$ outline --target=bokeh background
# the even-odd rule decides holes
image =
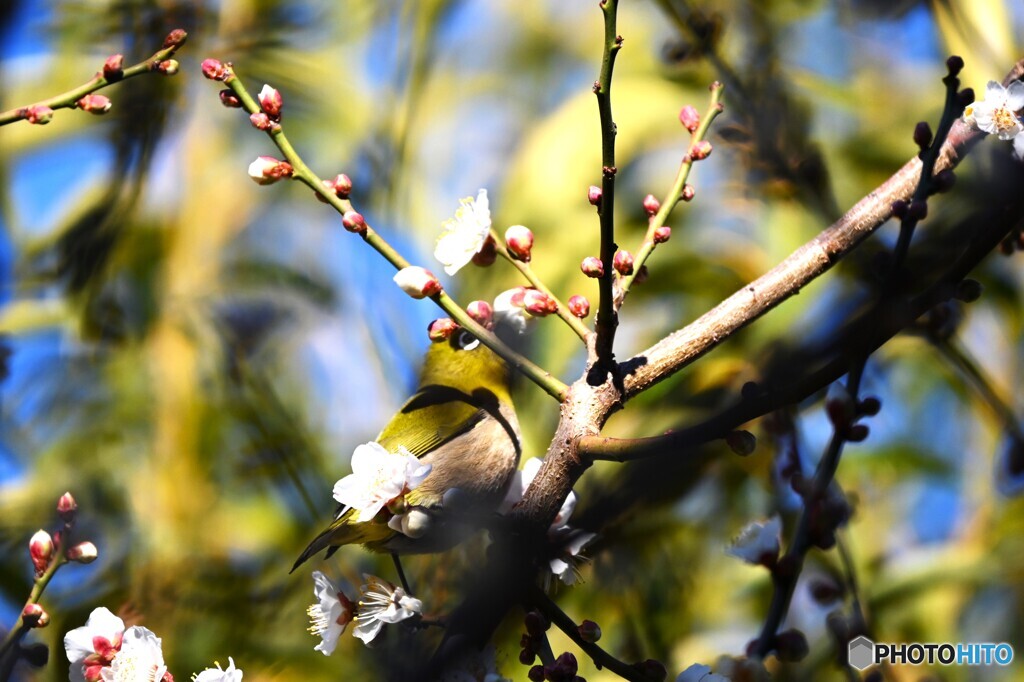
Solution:
[[[258,188],[244,173],[250,159],[276,151],[236,110],[225,109],[197,66],[205,56],[230,61],[254,91],[269,82],[284,94],[286,132],[320,175],[350,174],[357,206],[411,260],[428,266],[439,226],[465,197],[487,187],[497,228],[523,223],[535,231],[534,267],[557,293],[597,295],[577,263],[596,251],[597,221],[585,189],[600,179],[599,127],[591,87],[600,66],[601,15],[594,2],[351,1],[11,1],[0,7],[0,109],[28,103],[79,84],[118,51],[131,63],[151,54],[173,27],[190,31],[176,78],[139,77],[107,89],[115,107],[103,119],[64,109],[45,127],[19,123],[0,131],[0,626],[12,624],[31,583],[26,541],[38,527],[53,528],[57,496],[70,489],[80,503],[80,537],[97,543],[98,561],[61,570],[43,598],[53,624],[30,637],[52,646],[48,668],[17,671],[25,679],[66,679],[62,635],[102,604],[157,632],[177,680],[231,655],[249,680],[386,679],[395,660],[437,642],[435,633],[389,634],[372,650],[346,635],[330,659],[314,651],[304,612],[313,592],[307,569],[289,576],[292,560],[334,509],[330,491],[356,445],[371,439],[411,390],[434,308],[398,292],[385,262],[340,227],[340,218],[297,183]],[[673,239],[654,254],[649,281],[634,291],[623,312],[617,354],[625,358],[696,317],[814,235],[917,152],[910,135],[917,120],[938,121],[946,55],[964,57],[963,83],[980,91],[1023,55],[1024,9],[1011,0],[636,2],[622,2],[619,25],[625,41],[612,87],[619,148],[619,243],[635,249],[644,231],[642,196],[667,192],[687,141],[676,115],[683,104],[705,108],[708,82],[726,82],[726,113],[711,135],[716,150],[691,176],[698,198],[672,215]],[[1000,458],[1019,443],[1022,269],[1019,260],[993,255],[976,273],[987,289],[980,302],[946,311],[945,327],[899,336],[873,358],[864,384],[884,403],[867,442],[848,448],[837,478],[857,503],[844,539],[872,632],[882,641],[1008,641],[1022,652],[1024,599],[1021,483]],[[715,443],[685,467],[668,455],[644,467],[594,466],[579,484],[578,524],[600,531],[578,585],[556,593],[569,615],[601,623],[606,647],[626,660],[660,658],[673,676],[690,664],[741,653],[762,622],[770,595],[768,574],[724,555],[724,548],[747,522],[779,512],[791,523],[799,507],[776,473],[788,461],[809,470],[830,433],[818,397],[748,429],[760,436],[757,454],[742,460]],[[691,368],[634,401],[608,425],[609,435],[652,435],[712,413],[776,358],[829,334],[866,296],[867,254],[827,276]],[[811,554],[788,624],[804,629],[813,646],[804,664],[776,669],[778,679],[844,680],[825,621],[829,612],[849,613],[849,587],[836,552]],[[923,233],[956,223],[1006,174],[1010,147],[990,139],[967,160],[955,191],[935,201]],[[482,538],[456,551],[405,563],[429,612],[444,612],[482,561]],[[584,358],[575,336],[552,318],[523,339],[524,352],[565,380],[577,378]],[[515,393],[529,457],[543,455],[559,413],[547,394],[523,381]],[[460,300],[489,299],[518,280],[502,263],[444,279]],[[391,577],[390,562],[348,547],[320,568],[352,589],[365,571]],[[890,679],[1021,680],[1018,661],[1012,670],[892,668]],[[517,655],[522,614],[511,614],[495,641],[499,671],[525,680]],[[888,224],[861,251],[891,246],[897,229]],[[584,662],[587,679],[610,679]],[[554,636],[555,652],[572,647]]]

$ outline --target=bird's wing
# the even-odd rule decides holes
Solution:
[[[487,410],[472,396],[456,389],[440,385],[428,385],[420,388],[383,429],[377,440],[387,451],[395,452],[400,445],[417,457],[422,457],[456,437],[470,430],[487,416]]]

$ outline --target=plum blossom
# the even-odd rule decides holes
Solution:
[[[215,662],[216,668],[208,668],[193,677],[193,682],[241,682],[243,675],[243,671],[235,667],[233,660],[230,656],[228,669],[222,669],[219,663]]]
[[[107,609],[102,607],[93,610],[86,624],[67,633],[64,639],[66,652],[71,664],[69,678],[70,682],[165,682],[171,679],[163,659],[161,640],[145,627],[133,626],[126,629],[123,621]]]
[[[434,257],[445,266],[445,272],[449,275],[453,275],[472,260],[475,255],[481,251],[490,234],[491,219],[486,189],[480,189],[475,201],[472,197],[462,198],[454,218],[445,221],[442,225],[443,230],[435,245]]]
[[[422,463],[406,449],[400,446],[397,453],[390,453],[382,446],[374,441],[356,447],[351,459],[352,474],[340,479],[334,486],[333,497],[341,504],[358,512],[357,523],[372,520],[384,506],[418,487],[431,471],[431,465]]]
[[[397,587],[375,576],[364,574],[364,579],[368,582],[361,587],[362,597],[359,602],[358,614],[355,618],[356,624],[353,634],[367,645],[378,635],[384,624],[393,624],[422,613],[422,601],[407,594],[403,588]]]
[[[780,541],[782,526],[780,517],[776,515],[764,523],[754,522],[746,526],[732,545],[726,548],[726,553],[751,564],[758,565],[767,564],[775,561],[780,550]]]
[[[1024,107],[1024,82],[1016,81],[1007,88],[995,81],[989,81],[986,87],[985,98],[980,101],[976,101],[964,108],[963,120],[970,125],[987,133],[996,134],[1002,140],[1015,139],[1024,129],[1022,124],[1016,113]]]
[[[312,575],[314,580],[314,592],[317,602],[307,608],[311,623],[309,630],[312,634],[321,637],[321,642],[313,649],[327,656],[332,654],[336,646],[338,639],[355,616],[356,606],[342,591],[336,588],[322,572],[314,571]]]
[[[161,639],[145,627],[133,626],[124,631],[120,652],[114,656],[110,667],[101,669],[101,681],[106,682],[165,682],[171,678],[164,663],[161,645]]]
[[[729,682],[729,678],[711,672],[711,667],[706,665],[698,664],[693,664],[677,676],[676,682]]]

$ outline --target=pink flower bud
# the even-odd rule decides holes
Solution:
[[[700,140],[691,147],[690,156],[694,161],[698,161],[707,158],[712,151],[712,144],[706,140]]]
[[[417,266],[409,266],[398,271],[393,278],[394,282],[407,294],[413,298],[420,299],[436,295],[442,291],[442,286],[434,274],[424,268]]]
[[[524,262],[529,262],[531,259],[531,254],[534,238],[532,231],[521,225],[513,225],[506,230],[505,237],[506,243],[508,250],[513,257]]]
[[[72,547],[67,551],[66,556],[68,560],[84,564],[92,563],[98,556],[98,551],[95,545],[91,542],[86,541],[78,544]]]
[[[648,193],[643,200],[643,207],[648,216],[652,216],[656,214],[660,208],[660,201],[653,195]]]
[[[28,107],[25,111],[25,118],[30,124],[45,125],[51,121],[54,113],[53,109],[48,106],[42,105]]]
[[[112,104],[109,98],[103,95],[89,94],[78,100],[76,104],[82,110],[96,115],[100,115],[105,113],[110,110]]]
[[[489,235],[481,248],[472,258],[471,262],[475,265],[481,267],[487,267],[491,265],[496,261],[497,255],[497,250],[495,241],[493,237]]]
[[[604,277],[604,267],[602,262],[599,258],[592,256],[587,256],[581,263],[581,270],[587,277],[596,278]]]
[[[353,187],[351,179],[345,174],[338,174],[334,179],[332,184],[334,192],[340,199],[348,199]]]
[[[524,294],[523,301],[523,307],[529,313],[537,317],[543,317],[557,312],[557,304],[553,298],[547,294],[536,289],[527,289]]]
[[[616,271],[623,276],[627,276],[633,273],[634,265],[634,257],[630,252],[623,250],[616,251],[613,261],[613,266]]]
[[[248,173],[251,179],[258,184],[263,185],[271,184],[283,178],[291,177],[293,172],[292,166],[288,163],[269,156],[260,156],[249,165],[248,169]]]
[[[588,195],[588,200],[591,205],[598,206],[602,199],[603,193],[601,188],[597,186],[589,186]]]
[[[671,236],[671,228],[667,226],[661,226],[656,228],[654,232],[653,239],[654,243],[658,244],[667,242]]]
[[[346,211],[343,215],[342,222],[345,229],[351,232],[359,234],[364,234],[366,231],[366,223],[364,217],[359,213],[355,211]]]
[[[123,76],[123,69],[124,57],[120,54],[115,54],[110,56],[105,60],[102,71],[103,77],[109,82],[115,82],[120,80]]]
[[[270,129],[274,124],[266,113],[262,112],[257,112],[250,115],[250,121],[253,127],[259,130],[266,131]]]
[[[165,38],[163,45],[164,49],[171,47],[179,47],[184,44],[187,38],[187,32],[179,28],[171,31]]]
[[[692,133],[696,131],[700,123],[700,116],[696,108],[691,105],[686,105],[681,110],[679,116],[679,120],[688,131]]]
[[[48,567],[54,551],[54,544],[53,539],[49,533],[44,530],[39,530],[31,537],[29,545],[31,559],[37,574],[42,574]]]
[[[74,519],[77,508],[77,504],[74,498],[70,492],[65,492],[59,499],[57,505],[57,511],[59,515],[65,522],[69,522]]]
[[[225,107],[232,108],[241,108],[242,104],[240,100],[234,92],[230,89],[224,89],[219,92],[220,101]]]
[[[448,339],[459,328],[458,324],[450,318],[440,318],[431,322],[428,328],[428,336],[432,342],[442,341]]]
[[[177,74],[180,69],[180,63],[175,59],[167,59],[169,60],[164,60],[158,63],[156,67],[156,71],[161,74],[171,76]]]
[[[221,81],[226,81],[231,74],[230,66],[223,63],[216,59],[208,58],[203,61],[201,65],[201,69],[204,76],[210,80]]]
[[[483,300],[476,300],[469,303],[466,309],[467,313],[480,325],[488,329],[493,328],[493,310],[490,304]]]
[[[692,201],[695,195],[695,190],[691,184],[685,184],[681,193],[681,197],[684,202],[688,202]]]
[[[600,640],[602,633],[600,628],[597,623],[591,620],[584,620],[578,627],[578,631],[581,638],[586,642],[591,643],[595,643]]]
[[[281,111],[283,104],[283,99],[279,91],[265,83],[258,96],[258,100],[263,111],[273,120],[279,120],[281,115]]]
[[[590,309],[590,303],[586,297],[579,295],[572,295],[567,302],[567,306],[570,312],[575,316],[581,319],[585,319],[589,315]]]
[[[41,624],[46,613],[42,607],[36,603],[28,603],[23,609],[21,615],[24,625],[30,628],[43,627],[50,621],[47,616],[45,624]]]

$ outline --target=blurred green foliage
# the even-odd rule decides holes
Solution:
[[[490,189],[496,227],[524,223],[537,234],[533,266],[555,292],[598,297],[577,264],[597,249],[597,221],[585,189],[600,178],[599,125],[590,85],[599,70],[601,26],[595,2],[234,2],[21,0],[0,15],[33,48],[2,63],[3,109],[33,101],[85,81],[111,52],[142,59],[176,26],[190,31],[178,77],[137,78],[109,89],[115,107],[104,120],[64,110],[46,127],[19,124],[0,129],[0,210],[16,264],[5,280],[0,319],[12,375],[0,386],[3,453],[14,465],[0,485],[0,593],[10,621],[29,589],[28,537],[51,522],[57,496],[70,489],[79,501],[81,534],[101,549],[96,564],[63,568],[42,600],[54,622],[31,636],[51,645],[51,665],[25,679],[65,679],[62,636],[101,604],[155,630],[178,680],[231,655],[249,680],[383,679],[438,635],[393,631],[373,650],[346,636],[331,659],[313,651],[304,616],[313,591],[308,574],[287,575],[293,559],[332,511],[330,491],[356,445],[372,438],[408,392],[433,311],[394,290],[388,269],[300,186],[257,187],[244,176],[249,160],[275,150],[198,75],[203,57],[229,60],[253,87],[267,81],[283,92],[288,136],[318,174],[353,176],[355,202],[384,235],[425,266],[440,223],[481,186]],[[617,355],[625,358],[696,317],[806,241],[913,155],[914,123],[939,118],[945,55],[965,57],[964,84],[981,90],[1020,57],[1021,14],[1009,1],[877,2],[799,0],[623,3],[619,27],[626,39],[613,86],[619,160],[618,242],[635,249],[645,228],[641,197],[667,191],[687,140],[675,116],[684,103],[702,108],[710,80],[726,82],[726,114],[711,135],[716,152],[694,170],[697,199],[672,214],[673,240],[655,252],[649,281],[634,291],[622,313]],[[1008,641],[1022,652],[1022,501],[998,494],[993,472],[1005,425],[958,370],[921,335],[905,335],[888,344],[870,363],[866,389],[884,399],[869,441],[849,448],[837,479],[859,501],[846,535],[871,632],[883,641]],[[739,653],[756,634],[770,598],[769,575],[723,555],[723,547],[750,520],[797,510],[773,477],[773,464],[794,451],[813,463],[828,433],[814,399],[791,412],[798,438],[788,440],[754,423],[759,451],[742,461],[714,443],[690,466],[666,457],[644,465],[596,464],[580,483],[579,522],[601,532],[579,586],[559,590],[558,601],[572,617],[600,622],[606,648],[626,660],[661,658],[673,676],[691,663]],[[605,430],[610,435],[652,435],[711,414],[790,349],[825,336],[862,299],[869,255],[836,270],[686,371],[634,400]],[[997,396],[1020,414],[1020,261],[991,257],[976,274],[990,293],[961,310],[954,341],[977,360]],[[812,553],[788,623],[807,632],[812,654],[801,666],[775,667],[779,680],[844,679],[824,624],[829,611],[848,608],[850,593],[823,603],[809,596],[814,580],[845,584],[837,553]],[[411,558],[405,563],[429,612],[444,613],[483,558],[482,540],[443,555]],[[1009,151],[990,141],[968,158],[955,191],[934,201],[924,233],[967,214]],[[573,333],[551,318],[523,341],[526,354],[567,381],[577,378],[585,358]],[[543,455],[559,413],[546,394],[523,382],[516,395],[528,456]],[[462,301],[493,296],[519,281],[503,264],[463,273],[448,285]],[[347,547],[320,569],[357,587],[363,571],[391,576],[390,561]],[[522,614],[510,614],[495,641],[501,673],[525,680],[517,656]],[[933,679],[1016,679],[1012,671],[932,670]],[[863,250],[877,252],[896,235],[888,225]],[[921,679],[925,669],[887,670],[893,680]],[[581,675],[608,680],[585,661]],[[555,635],[555,653],[572,645]]]

